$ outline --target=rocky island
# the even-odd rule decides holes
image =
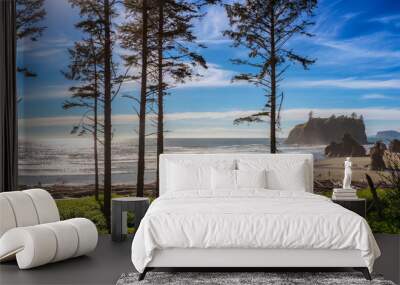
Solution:
[[[377,132],[376,136],[376,139],[386,141],[397,140],[395,139],[400,140],[400,132],[393,130],[388,130],[384,131],[381,131]]]
[[[342,142],[337,143],[333,141],[325,148],[325,155],[328,157],[334,157],[353,156],[351,157],[358,156],[364,156],[366,155],[366,151],[364,147],[355,140],[351,135],[346,133],[343,137],[341,141]]]
[[[296,125],[290,132],[288,137],[285,142],[288,144],[311,145],[329,144],[333,142],[340,143],[346,133],[349,135],[359,144],[367,144],[367,139],[364,121],[362,116],[358,117],[355,113],[349,117],[347,116],[339,116],[337,117],[333,115],[328,118],[314,118],[310,112],[308,121],[302,124]]]

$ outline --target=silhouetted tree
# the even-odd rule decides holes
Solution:
[[[147,1],[143,0],[142,3],[142,42],[141,51],[142,55],[141,60],[142,69],[141,70],[141,80],[140,101],[139,120],[138,157],[137,182],[137,196],[141,197],[144,193],[144,182],[145,160],[145,146],[146,124],[146,117],[147,83],[147,75],[148,53],[148,10]]]
[[[146,123],[147,103],[149,94],[148,85],[148,62],[150,61],[151,51],[155,50],[153,41],[149,41],[149,25],[152,23],[149,20],[150,9],[154,7],[154,1],[138,0],[125,0],[124,3],[126,14],[126,21],[120,27],[121,46],[131,53],[123,55],[126,67],[136,67],[141,70],[139,74],[129,75],[129,79],[134,80],[140,79],[140,94],[138,99],[135,95],[126,95],[126,97],[133,99],[139,106],[139,111],[134,107],[139,120],[138,135],[138,151],[137,174],[136,186],[137,196],[144,196],[145,151]],[[148,46],[152,43],[152,47]]]
[[[313,118],[313,111],[310,111],[308,114],[308,119],[310,122]]]
[[[287,46],[287,42],[295,35],[299,35],[312,36],[306,31],[307,27],[314,24],[308,20],[317,4],[317,0],[247,0],[225,5],[229,20],[232,28],[223,33],[233,39],[233,46],[244,46],[249,50],[248,55],[248,59],[236,59],[232,60],[234,64],[248,65],[256,70],[252,73],[243,73],[234,77],[233,80],[242,80],[247,81],[260,87],[266,92],[267,101],[262,111],[253,115],[235,120],[235,123],[246,122],[257,122],[264,121],[260,118],[268,116],[270,119],[270,149],[271,153],[275,153],[277,149],[276,144],[276,133],[277,119],[280,115],[277,115],[277,90],[285,72],[289,66],[288,61],[300,63],[304,69],[316,61],[300,55]],[[281,95],[280,100],[284,99]]]
[[[99,178],[98,155],[98,131],[103,132],[103,124],[99,122],[98,116],[99,104],[99,100],[102,100],[101,87],[101,82],[104,78],[103,67],[101,57],[102,50],[100,46],[95,44],[94,35],[98,36],[99,32],[97,24],[90,20],[85,20],[75,25],[90,34],[89,37],[80,41],[76,42],[73,48],[69,50],[70,60],[71,62],[67,71],[63,72],[64,76],[68,79],[77,81],[81,83],[79,86],[75,86],[70,88],[72,98],[63,102],[63,108],[66,109],[76,108],[84,110],[81,120],[72,129],[71,134],[77,134],[80,136],[89,133],[93,138],[94,163],[95,175],[95,199],[99,200]]]
[[[213,4],[217,1],[206,0],[202,1],[168,0],[157,0],[158,14],[157,20],[158,24],[157,31],[157,57],[156,68],[158,76],[156,77],[157,85],[152,87],[157,91],[157,165],[156,196],[159,196],[159,157],[164,151],[164,97],[167,93],[168,89],[173,88],[176,83],[182,83],[191,78],[199,75],[194,67],[199,66],[205,69],[207,68],[205,59],[195,49],[205,47],[202,45],[195,44],[196,38],[193,33],[193,21],[204,16],[200,9],[205,5]],[[163,80],[166,76],[169,80]]]
[[[133,96],[125,96],[132,98],[139,106],[139,110],[136,110],[139,120],[137,195],[143,196],[145,162],[144,158],[145,144],[145,136],[150,134],[146,133],[146,114],[153,111],[158,115],[155,122],[157,138],[157,196],[158,194],[158,173],[159,155],[164,151],[164,98],[168,89],[173,87],[177,82],[182,83],[187,79],[197,76],[196,65],[207,69],[206,60],[194,50],[202,46],[194,43],[196,39],[192,31],[193,20],[204,15],[200,10],[202,6],[213,1],[156,0],[144,2],[139,0],[126,0],[125,5],[128,12],[128,20],[120,27],[121,35],[121,46],[131,52],[124,56],[126,65],[140,67],[141,71],[138,75],[134,75],[130,79],[141,79],[140,99]]]
[[[17,40],[21,40],[28,37],[32,41],[37,41],[42,34],[46,27],[39,24],[46,17],[46,12],[44,6],[44,0],[16,0],[16,30]],[[26,67],[17,66],[17,72],[23,73],[25,77],[35,77],[38,75],[31,71]]]
[[[69,0],[73,7],[79,8],[81,18],[83,18],[82,22],[89,21],[97,27],[93,29],[96,33],[95,42],[101,51],[101,61],[103,77],[102,84],[104,119],[104,137],[103,141],[104,149],[104,201],[103,210],[108,228],[110,232],[111,203],[112,181],[111,158],[111,142],[112,138],[111,109],[112,100],[117,95],[124,77],[119,75],[117,67],[113,59],[112,49],[115,44],[116,40],[113,21],[118,15],[116,11],[117,1],[111,0]]]

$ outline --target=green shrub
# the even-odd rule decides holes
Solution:
[[[94,196],[88,196],[88,197],[68,199],[58,200],[56,201],[60,214],[62,220],[80,217],[86,218],[92,221],[96,225],[99,232],[103,234],[108,232],[107,230],[106,221],[101,209],[99,202],[95,200]]]
[[[101,210],[101,206],[103,203],[103,198],[101,195],[98,202],[93,196],[86,196],[88,197],[66,199],[56,200],[57,205],[60,213],[60,216],[62,220],[80,217],[86,218],[92,221],[96,226],[100,234],[107,234],[108,232],[105,218]],[[128,233],[134,232],[133,221],[134,223],[134,216],[132,213],[128,213]],[[113,195],[112,198],[118,197],[122,197],[119,195]]]
[[[382,189],[378,188],[377,191],[378,196],[380,199],[383,206],[383,219],[380,219],[375,208],[374,207],[368,212],[367,216],[367,220],[373,232],[377,233],[400,234],[400,198],[397,191],[393,189]],[[365,198],[367,203],[367,210],[371,204],[373,200],[371,191],[367,188],[356,191],[359,198]],[[318,193],[324,196],[330,198],[332,194],[332,190],[328,190]]]
[[[367,220],[373,232],[379,233],[398,234],[400,233],[400,198],[395,189],[377,189],[377,193],[383,206],[383,219],[380,219],[377,212],[375,208],[372,208],[367,215]],[[373,200],[371,191],[368,189],[363,189],[358,191],[358,197],[367,199],[367,208],[370,206]]]

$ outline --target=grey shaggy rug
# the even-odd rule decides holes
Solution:
[[[271,272],[148,272],[144,280],[138,281],[139,273],[133,273],[123,274],[117,282],[117,285],[139,285],[154,284],[161,285],[165,284],[174,285],[199,284],[226,285],[244,285],[248,284],[283,285],[313,284],[336,285],[356,285],[360,284],[377,285],[396,285],[391,281],[385,280],[380,276],[374,276],[372,281],[366,280],[361,273],[355,272],[320,272],[316,273],[308,272],[281,272],[277,273]]]

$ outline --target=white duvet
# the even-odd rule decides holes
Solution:
[[[177,193],[167,193],[153,202],[138,228],[132,244],[132,261],[136,269],[141,273],[152,258],[155,249],[176,248],[247,248],[334,249],[359,249],[367,267],[372,271],[374,261],[380,254],[379,248],[365,219],[319,195],[296,191],[260,190],[240,191],[219,193],[219,195],[186,191]]]

